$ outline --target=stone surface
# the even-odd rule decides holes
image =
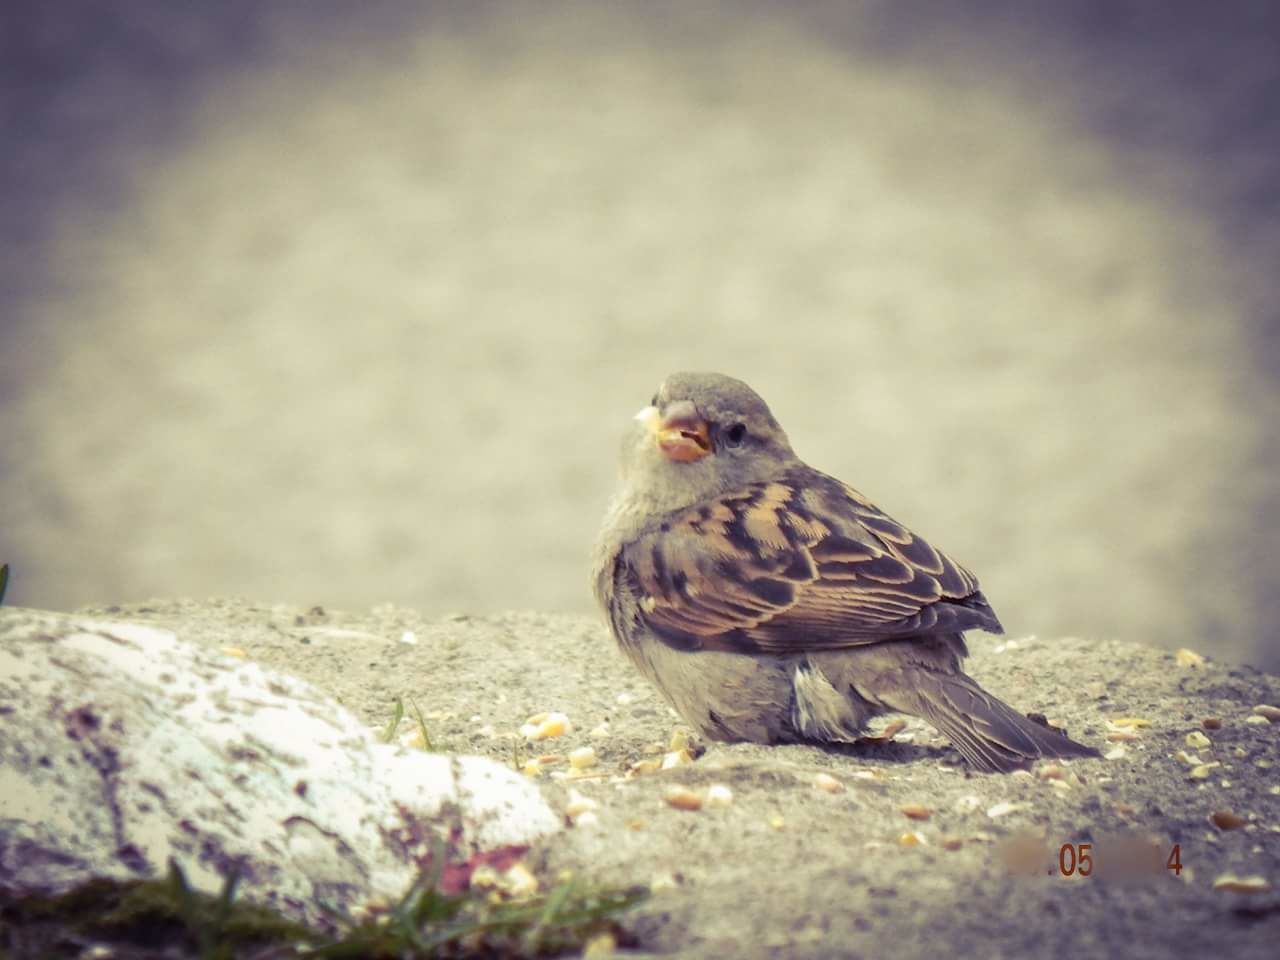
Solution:
[[[1008,640],[970,635],[972,672],[984,685],[1022,709],[1044,712],[1084,742],[1124,752],[1115,759],[1044,765],[1030,775],[973,776],[924,725],[912,721],[892,742],[833,749],[711,744],[691,762],[626,780],[636,762],[663,761],[677,720],[620,655],[595,619],[534,613],[427,619],[409,609],[386,606],[359,614],[221,600],[160,602],[93,610],[92,615],[171,629],[212,651],[234,645],[263,667],[294,673],[336,697],[376,730],[390,719],[394,697],[410,697],[420,707],[436,747],[453,752],[486,754],[504,765],[550,755],[536,781],[555,809],[576,811],[576,825],[536,843],[526,859],[545,882],[566,868],[595,883],[653,885],[656,894],[625,921],[648,951],[686,957],[994,957],[1168,956],[1214,954],[1236,958],[1272,957],[1280,934],[1280,726],[1253,712],[1257,704],[1280,704],[1280,680],[1210,660],[1201,667],[1181,666],[1172,653],[1129,644],[1074,638]],[[1162,862],[1177,843],[1183,868],[1178,876],[1153,862],[1151,876],[1115,876],[1146,837]],[[518,732],[532,714],[565,712],[573,729],[562,737],[527,744]],[[1087,844],[1098,873],[1063,877],[1057,859],[1065,844]],[[663,799],[674,786],[706,796],[717,783],[730,789],[696,811],[676,809]],[[1225,875],[1263,878],[1272,889],[1250,895],[1214,882]],[[569,781],[567,755],[591,745],[597,761]],[[1230,809],[1245,825],[1222,831],[1209,817]],[[1185,737],[1198,730],[1210,739],[1210,748],[1190,748]],[[819,773],[841,782],[843,792],[815,787]],[[1191,755],[1209,769],[1205,780],[1192,779]],[[1203,727],[1205,716],[1221,720],[1217,730]]]
[[[621,656],[594,618],[530,613],[429,619],[392,605],[359,614],[228,601],[176,601],[97,610],[96,614],[167,626],[212,648],[234,643],[263,665],[296,673],[336,696],[375,729],[387,722],[395,696],[411,696],[424,714],[436,747],[511,762],[513,753],[561,755],[590,744],[598,759],[581,780],[559,781],[568,761],[547,764],[537,781],[560,810],[573,792],[596,803],[579,825],[535,845],[530,861],[544,879],[565,868],[603,884],[654,883],[657,894],[628,920],[647,950],[685,957],[893,957],[935,960],[939,956],[1038,957],[1215,955],[1270,958],[1280,937],[1280,795],[1280,724],[1249,722],[1256,704],[1280,704],[1280,680],[1251,670],[1209,662],[1200,669],[1179,666],[1173,653],[1130,644],[1073,638],[1007,640],[970,634],[972,671],[984,685],[1024,710],[1044,712],[1084,742],[1125,752],[1116,759],[1064,764],[1062,780],[1037,775],[971,776],[927,727],[913,722],[893,743],[840,750],[712,744],[694,763],[616,783],[636,761],[660,759],[678,721]],[[1178,843],[1183,871],[1136,878],[1062,876],[1056,862],[1063,843],[1090,843],[1094,863],[1131,861],[1134,841],[1149,836],[1163,856]],[[517,732],[531,715],[551,710],[567,713],[574,729],[565,737],[525,745]],[[663,801],[672,785],[705,792],[714,783],[731,787],[732,802],[684,812]],[[1227,874],[1266,877],[1273,890],[1251,896],[1213,888],[1215,878]],[[1222,719],[1208,750],[1191,750],[1184,740],[1208,715]],[[1219,764],[1205,781],[1193,781],[1179,751]],[[1229,808],[1247,820],[1243,828],[1222,832],[1207,818]],[[847,789],[835,794],[814,787],[818,772],[838,779]],[[914,803],[932,811],[924,822],[902,812]],[[1108,741],[1113,730],[1132,731],[1134,741]],[[913,847],[898,842],[909,831],[921,838]],[[1111,726],[1128,718],[1151,726]],[[1009,863],[1035,868],[1014,876]]]
[[[524,844],[558,828],[558,820],[529,781],[488,759],[428,753],[383,744],[347,710],[307,682],[211,648],[192,646],[164,628],[0,608],[0,888],[57,891],[95,875],[124,879],[163,873],[170,857],[180,862],[194,886],[216,893],[230,869],[240,866],[244,895],[276,905],[302,921],[322,922],[319,901],[353,912],[401,896],[443,838],[452,861],[465,860],[481,850]]]

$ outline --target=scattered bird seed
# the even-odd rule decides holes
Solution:
[[[1104,738],[1109,742],[1132,742],[1140,739],[1138,734],[1130,730],[1116,730],[1107,733]]]
[[[1243,894],[1250,894],[1265,893],[1271,889],[1271,885],[1266,878],[1260,875],[1254,875],[1241,877],[1229,873],[1218,876],[1213,882],[1213,889],[1217,891],[1224,891]]]
[[[1128,716],[1108,720],[1109,724],[1114,727],[1125,728],[1145,728],[1153,726],[1151,721],[1143,718]]]
[[[570,766],[575,769],[580,770],[593,766],[597,761],[597,755],[595,749],[589,746],[585,746],[570,751],[568,758]]]
[[[1103,755],[1106,760],[1116,760],[1125,757],[1127,753],[1126,748],[1121,744],[1114,747]]]
[[[1187,734],[1185,738],[1186,745],[1196,749],[1203,749],[1211,747],[1211,742],[1209,738],[1199,731],[1194,731]]]
[[[584,796],[575,790],[570,790],[569,799],[565,808],[566,815],[575,820],[583,814],[594,811],[598,809],[598,802],[592,798]]]
[[[1244,719],[1246,724],[1259,726],[1271,723],[1265,716],[1258,714],[1252,714]]]
[[[600,960],[600,958],[611,957],[615,955],[617,950],[617,940],[613,933],[606,931],[595,936],[588,940],[583,949],[581,956],[584,960]]]
[[[607,722],[602,722],[591,730],[587,735],[594,739],[598,739],[607,738],[610,734],[609,726]]]
[[[1212,770],[1221,764],[1217,762],[1199,764],[1192,768],[1189,773],[1189,779],[1200,781],[1207,780],[1210,776]]]
[[[776,830],[782,830],[785,826],[785,820],[780,814],[774,814],[769,817],[767,821],[769,828]]]
[[[943,837],[941,841],[941,845],[945,850],[952,851],[962,849],[964,842],[962,838],[955,836],[948,835]]]
[[[602,933],[597,933],[586,942],[586,946],[582,947],[582,960],[599,960],[606,956],[612,956],[618,952],[618,938],[606,931]]]
[[[918,833],[911,830],[900,835],[897,840],[898,845],[912,847],[921,845],[925,843],[924,838]]]
[[[522,861],[516,863],[505,872],[503,886],[511,896],[518,899],[535,895],[539,888],[538,879]]]
[[[1199,668],[1204,666],[1206,662],[1205,657],[1187,648],[1179,648],[1175,654],[1175,660],[1178,666],[1189,668]]]
[[[1253,714],[1264,717],[1269,721],[1275,723],[1280,723],[1280,707],[1263,704],[1254,707]]]
[[[1222,830],[1231,830],[1240,828],[1246,825],[1248,821],[1243,817],[1230,810],[1217,810],[1210,814],[1210,821],[1217,827]]]
[[[922,821],[930,819],[931,815],[931,810],[927,807],[921,804],[913,804],[904,805],[900,808],[900,812],[909,819]]]
[[[691,753],[686,749],[680,749],[665,753],[660,764],[660,769],[666,770],[693,763],[694,759]]]
[[[820,772],[813,777],[813,787],[818,790],[833,794],[841,793],[845,791],[845,786],[841,781],[830,775],[824,772]]]
[[[536,714],[530,717],[520,729],[519,733],[527,739],[535,741],[559,737],[572,732],[572,726],[566,714],[556,712]]]
[[[726,785],[717,783],[710,786],[707,791],[706,800],[706,806],[710,808],[722,808],[730,806],[733,801],[733,791]]]
[[[1218,717],[1206,717],[1202,719],[1202,726],[1207,730],[1218,730],[1222,728],[1222,720]]]
[[[663,800],[670,806],[676,809],[687,811],[696,811],[701,809],[704,803],[704,798],[701,793],[682,786],[673,786],[664,791]]]
[[[678,888],[679,882],[671,872],[656,874],[650,881],[649,886],[650,891],[654,893],[667,892]]]
[[[999,818],[1022,809],[1028,805],[1004,801],[994,805],[986,810],[987,816],[993,819]]]

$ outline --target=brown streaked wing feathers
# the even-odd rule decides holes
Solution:
[[[979,628],[999,632],[1001,628],[971,573],[880,511],[857,492],[818,473],[797,482],[759,483],[676,515],[623,549],[620,562],[625,564],[646,626],[675,647],[785,653],[848,647],[884,639]],[[822,491],[817,505],[797,491],[816,484]]]

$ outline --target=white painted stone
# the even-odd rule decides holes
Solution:
[[[13,890],[59,891],[93,876],[128,878],[162,875],[171,856],[181,864],[193,886],[215,893],[234,864],[242,864],[242,895],[280,907],[303,921],[324,922],[317,900],[353,912],[371,903],[393,901],[405,891],[432,850],[433,837],[452,837],[450,857],[459,860],[491,847],[524,844],[558,829],[559,822],[530,780],[486,758],[437,755],[381,743],[342,706],[297,678],[184,643],[170,632],[143,626],[0,608],[0,886]]]

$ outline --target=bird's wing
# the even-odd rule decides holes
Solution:
[[[667,517],[620,551],[617,574],[633,595],[643,624],[667,643],[680,648],[780,653],[838,649],[896,637],[919,636],[978,628],[1001,633],[1001,627],[971,573],[879,510],[857,491],[815,471],[801,477],[757,484]]]

